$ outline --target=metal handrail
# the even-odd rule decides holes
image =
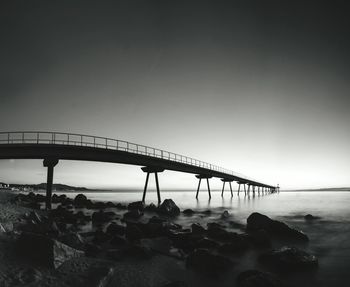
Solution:
[[[241,174],[218,166],[189,157],[164,150],[155,148],[126,141],[103,137],[87,135],[71,133],[56,132],[36,131],[20,131],[18,132],[0,132],[0,144],[33,144],[68,145],[92,147],[102,149],[116,150],[145,155],[150,157],[159,158],[171,161],[178,162],[207,169],[214,171],[223,173],[251,181],[258,182]]]

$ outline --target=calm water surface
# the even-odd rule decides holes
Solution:
[[[181,209],[190,208],[199,212],[193,217],[180,216],[177,221],[185,226],[197,221],[204,225],[208,222],[213,221],[220,222],[220,214],[227,209],[231,215],[230,221],[238,224],[229,226],[233,231],[244,232],[239,224],[246,224],[246,218],[253,212],[259,212],[265,214],[274,219],[281,220],[302,230],[310,237],[310,243],[301,247],[319,258],[319,270],[312,274],[284,274],[285,281],[302,286],[348,286],[348,274],[350,266],[350,192],[282,192],[275,194],[248,196],[234,194],[233,198],[227,191],[222,199],[220,192],[212,192],[212,198],[209,202],[207,192],[203,191],[199,196],[199,200],[195,200],[195,192],[161,192],[162,199],[172,198]],[[110,201],[126,203],[140,200],[142,196],[141,192],[114,193],[110,192],[95,192],[93,193],[86,193],[87,197],[93,200]],[[240,266],[236,269],[261,268],[249,254],[240,259]],[[147,203],[156,202],[156,193],[150,191],[147,195]],[[309,213],[321,219],[310,222],[304,221],[304,216]],[[208,216],[200,212],[209,209],[213,212]],[[71,193],[67,196],[74,197],[77,193]]]

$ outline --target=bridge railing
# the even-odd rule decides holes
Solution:
[[[68,145],[89,147],[122,151],[139,154],[186,164],[203,168],[223,173],[251,181],[255,181],[243,175],[221,167],[189,157],[164,150],[159,149],[126,141],[102,137],[87,135],[69,133],[53,132],[23,131],[25,132],[0,132],[0,144],[33,144]]]

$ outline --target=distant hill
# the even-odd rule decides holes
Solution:
[[[53,184],[53,190],[60,191],[65,191],[69,190],[74,191],[88,191],[88,189],[84,187],[78,187],[61,184]],[[39,184],[10,184],[10,187],[21,188],[31,188],[34,190],[45,190],[47,184],[45,183],[41,183]]]
[[[338,188],[327,188],[311,189],[299,189],[295,191],[350,191],[350,187],[342,187]]]

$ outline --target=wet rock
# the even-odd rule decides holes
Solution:
[[[23,232],[20,236],[18,240],[18,247],[22,255],[47,267],[57,268],[63,263],[71,258],[80,257],[84,255],[84,253],[80,251],[70,247],[62,243],[47,237],[38,234],[30,233],[25,233]]]
[[[126,239],[120,236],[115,236],[111,239],[110,243],[111,245],[116,246],[122,246],[127,244],[127,243]]]
[[[183,211],[183,215],[184,214],[188,216],[190,216],[194,214],[195,212],[191,209],[186,209]]]
[[[196,249],[187,257],[186,264],[187,267],[204,274],[216,274],[220,272],[226,271],[232,267],[232,262],[227,258],[223,256],[212,254],[208,250],[204,249]]]
[[[27,268],[19,271],[16,275],[16,277],[14,281],[18,284],[22,284],[26,286],[30,284],[33,284],[41,280],[42,278],[42,273],[38,270],[34,268]]]
[[[271,240],[269,235],[266,231],[261,229],[261,230],[254,231],[249,233],[247,236],[251,241],[254,246],[263,248],[266,247],[270,247],[271,245]]]
[[[131,219],[136,220],[143,216],[143,212],[139,211],[141,210],[135,209],[133,210],[132,210],[128,212],[126,212],[123,216],[124,219],[126,220]]]
[[[280,280],[274,275],[270,273],[258,271],[259,270],[249,270],[242,272],[238,275],[237,280],[238,286],[241,287],[281,287],[285,286],[281,280]]]
[[[196,243],[196,248],[200,248],[209,249],[217,248],[219,245],[219,243],[213,240],[207,238],[203,238],[199,240]]]
[[[102,250],[100,246],[96,244],[92,243],[87,243],[85,246],[85,255],[91,257],[96,257]]]
[[[281,247],[283,248],[273,250],[268,252],[261,255],[259,259],[264,263],[279,269],[292,270],[310,270],[316,268],[318,265],[318,259],[313,255],[311,255],[304,251],[294,247]]]
[[[120,203],[118,203],[114,206],[117,208],[123,210],[127,209],[127,206]]]
[[[138,202],[133,202],[128,205],[128,210],[133,210],[137,209],[135,210],[143,211],[145,206],[144,207],[144,202],[140,201],[136,201]]]
[[[187,287],[189,286],[186,282],[182,281],[172,281],[174,282],[170,282],[162,286],[163,287]]]
[[[207,226],[208,227],[207,232],[208,236],[215,239],[222,240],[230,240],[232,236],[233,233],[226,231],[220,224],[214,223],[208,223]]]
[[[99,210],[101,211],[95,212],[92,215],[92,222],[95,223],[105,223],[110,221],[114,218],[116,214],[113,212],[104,212],[103,210]]]
[[[310,221],[315,220],[320,218],[315,216],[314,216],[310,214],[308,214],[304,216],[304,219],[308,221]]]
[[[97,244],[101,244],[106,242],[110,240],[111,239],[111,235],[110,235],[106,233],[101,229],[100,229],[96,230],[96,231],[94,235],[93,242]]]
[[[226,243],[219,247],[219,252],[226,253],[236,253],[236,254],[245,252],[251,245],[248,239],[244,236],[237,234],[233,234],[230,240],[230,242]]]
[[[106,231],[106,233],[112,235],[124,235],[125,233],[125,228],[126,230],[125,226],[120,225],[115,223],[111,223],[107,226]]]
[[[73,200],[75,206],[80,207],[84,207],[86,206],[87,198],[84,194],[79,194],[74,198],[74,202]]]
[[[226,219],[230,217],[230,215],[228,211],[226,209],[221,215],[221,219]]]
[[[84,250],[85,246],[85,244],[84,240],[78,233],[74,232],[68,232],[59,237],[59,240],[63,243],[69,246],[78,250]]]
[[[127,224],[126,229],[126,238],[131,241],[137,240],[141,238],[144,238],[145,236],[141,229],[136,225],[134,224]]]
[[[144,208],[144,211],[151,212],[156,212],[158,208],[155,204],[152,203],[148,205]]]
[[[197,234],[205,234],[206,232],[205,228],[201,226],[201,225],[197,223],[193,223],[191,226],[192,233]]]
[[[207,209],[209,210],[206,210],[202,212],[203,214],[209,216],[207,215],[211,215],[212,212],[210,211],[212,210]]]
[[[166,237],[157,237],[159,238],[145,239],[141,239],[140,241],[140,245],[145,247],[158,253],[169,255],[170,254],[170,250],[172,245],[170,240]]]
[[[194,250],[196,248],[196,244],[200,239],[204,238],[203,235],[195,235],[191,233],[193,232],[187,231],[177,231],[171,230],[173,231],[169,231],[168,236],[172,241],[174,246],[181,249],[186,252],[190,252]]]
[[[179,208],[172,199],[165,199],[161,205],[159,206],[158,211],[161,214],[168,216],[176,216],[180,214],[180,210]]]
[[[33,211],[31,212],[30,213],[27,218],[28,220],[32,220],[34,222],[39,224],[42,223],[43,219],[42,221],[41,215],[40,217],[37,212]]]
[[[273,220],[266,216],[259,213],[252,213],[247,220],[247,230],[249,231],[266,230],[270,234],[281,236],[292,240],[309,241],[308,237],[302,232],[290,227],[284,223],[279,221]]]
[[[148,247],[136,244],[132,244],[134,245],[130,245],[125,251],[125,255],[135,257],[139,259],[149,259],[153,257],[154,256],[154,252],[149,248]]]

